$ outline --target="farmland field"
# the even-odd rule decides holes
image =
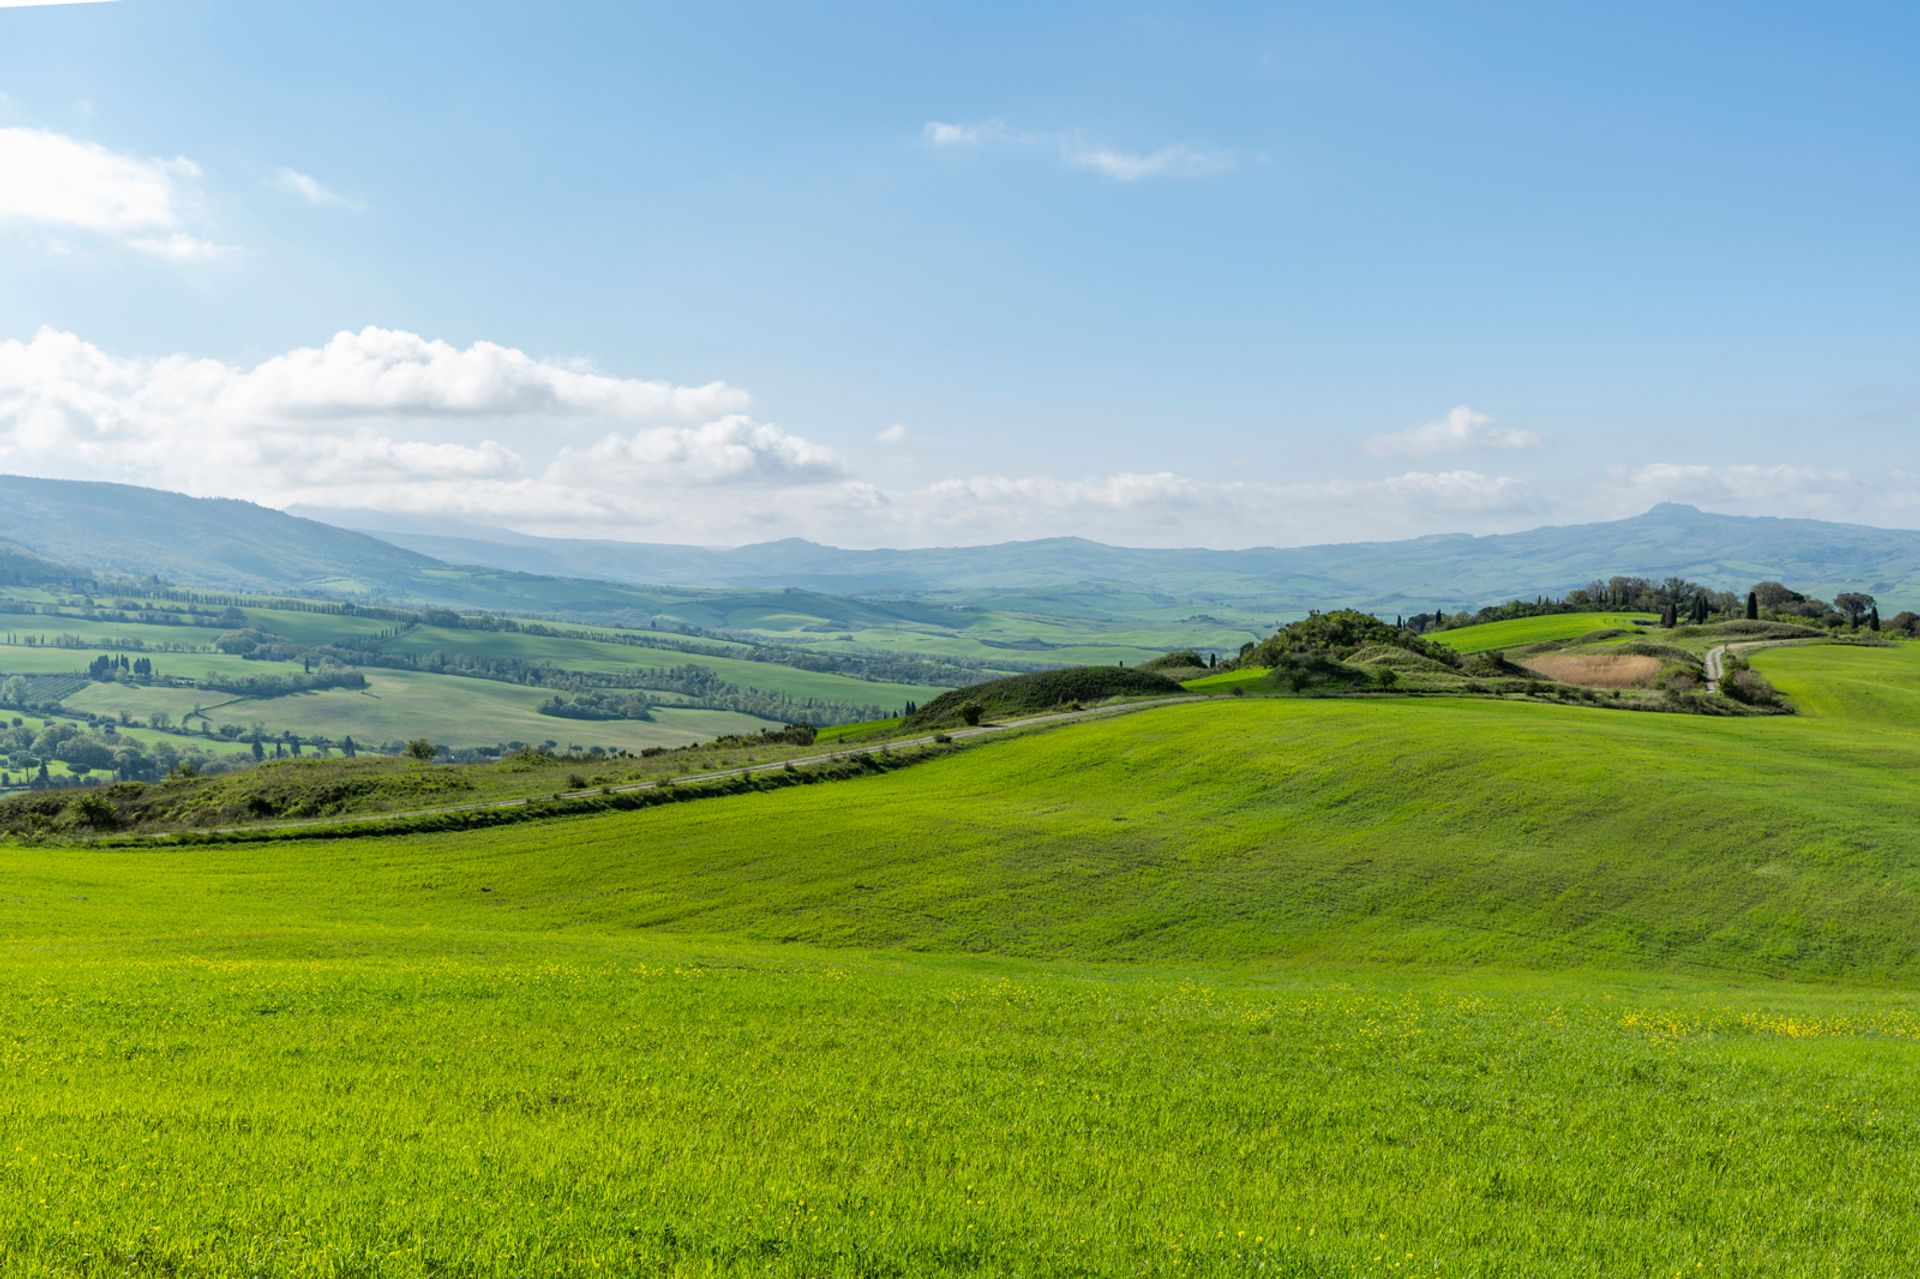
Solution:
[[[658,745],[680,745],[724,734],[761,731],[773,722],[732,712],[665,705],[655,707],[650,720],[579,720],[540,714],[537,707],[550,695],[540,690],[480,679],[457,680],[414,671],[373,670],[366,673],[366,690],[339,689],[269,698],[228,699],[207,713],[217,722],[259,722],[305,735],[357,736],[368,742],[403,741],[420,736],[448,744],[476,741],[475,725],[484,725],[482,740],[554,741],[635,750]]]
[[[883,776],[663,808],[458,834],[181,849],[1,848],[0,1202],[0,1265],[42,1274],[1106,1273],[1301,1274],[1903,1273],[1920,1257],[1920,1172],[1920,843],[1920,649],[1771,649],[1753,659],[1809,712],[1773,719],[1718,719],[1464,699],[1373,701],[1229,699],[1156,709],[983,745]]]

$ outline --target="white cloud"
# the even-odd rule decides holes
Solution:
[[[896,446],[906,443],[910,437],[909,428],[903,423],[894,423],[877,433],[875,437],[876,442],[886,446]]]
[[[1437,474],[1412,472],[1384,479],[1301,482],[1214,481],[1166,472],[1120,472],[1083,478],[980,476],[944,480],[876,502],[871,494],[860,494],[843,523],[849,535],[870,541],[887,533],[904,542],[998,541],[1013,537],[1076,535],[1123,543],[1161,545],[1233,545],[1300,544],[1352,536],[1386,537],[1429,531],[1435,520],[1484,522],[1537,512],[1541,498],[1518,479],[1463,470]],[[821,508],[830,518],[835,504],[822,500]]]
[[[741,415],[734,415],[692,427],[661,426],[625,435],[609,435],[585,449],[562,449],[546,476],[557,482],[586,485],[663,483],[697,485],[780,481],[801,482],[834,478],[843,473],[831,450],[769,424],[755,422]]]
[[[1010,129],[1003,121],[993,119],[972,123],[929,121],[922,126],[921,139],[932,146],[946,148],[980,148],[993,146],[1053,152],[1066,167],[1096,173],[1116,181],[1131,182],[1151,178],[1193,178],[1229,172],[1239,164],[1240,157],[1231,150],[1176,143],[1149,151],[1126,151],[1097,142],[1082,131],[1027,131]]]
[[[1616,501],[1642,506],[1664,501],[1732,504],[1791,501],[1800,509],[1852,506],[1864,496],[1866,486],[1845,470],[1826,470],[1789,465],[1653,463],[1631,468],[1616,468],[1609,473],[1602,490]]]
[[[944,147],[957,146],[978,146],[1013,138],[1003,121],[991,120],[971,124],[930,121],[923,125],[922,138],[931,145]]]
[[[1445,417],[1418,425],[1402,432],[1372,437],[1367,444],[1369,453],[1383,457],[1427,457],[1443,454],[1477,451],[1508,451],[1538,448],[1542,442],[1541,436],[1532,431],[1498,426],[1490,416],[1461,405],[1449,411]]]
[[[335,192],[311,176],[290,168],[282,168],[274,179],[274,185],[283,192],[293,195],[314,206],[353,209],[357,210],[364,207],[360,201],[349,199]]]
[[[144,483],[201,494],[241,496],[271,502],[333,500],[347,494],[452,501],[452,490],[475,486],[546,486],[539,503],[521,492],[517,509],[580,510],[560,487],[569,484],[608,487],[647,472],[683,483],[708,483],[758,470],[797,476],[833,473],[826,450],[739,416],[748,397],[721,382],[695,387],[605,375],[482,341],[463,348],[400,331],[370,328],[244,367],[180,355],[149,359],[116,357],[71,334],[42,329],[31,341],[0,341],[0,469]],[[639,427],[659,423],[597,444],[599,470],[546,479],[523,456],[530,447],[565,457],[564,432],[573,427]]]
[[[857,475],[824,443],[749,416],[749,397],[723,381],[696,386],[621,376],[483,341],[460,346],[399,330],[368,328],[246,365],[189,356],[124,357],[50,328],[25,341],[0,341],[0,471],[126,482],[287,505],[364,508],[507,523],[530,532],[721,544],[800,534],[846,545],[934,545],[1072,534],[1132,545],[1289,545],[1449,531],[1494,532],[1539,523],[1634,514],[1661,500],[1696,502],[1711,509],[1852,519],[1909,511],[1920,504],[1920,475],[1895,471],[1871,475],[1788,464],[1659,462],[1615,469],[1593,483],[1539,487],[1508,475],[1463,467],[1414,467],[1375,477],[1210,478],[1165,470],[1120,470],[1084,475],[977,473],[933,480]]]
[[[232,250],[195,234],[188,226],[188,214],[195,200],[193,185],[202,176],[198,166],[186,158],[144,159],[113,152],[96,144],[45,130],[9,127],[0,132],[0,220],[88,232],[170,260],[207,260]]]
[[[1226,172],[1235,167],[1237,160],[1233,153],[1223,150],[1197,148],[1179,144],[1144,153],[1132,153],[1103,147],[1071,146],[1063,150],[1063,157],[1070,166],[1099,173],[1115,180],[1128,182],[1155,177],[1201,177]]]

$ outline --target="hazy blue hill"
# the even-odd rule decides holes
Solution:
[[[303,588],[353,589],[405,580],[437,565],[431,558],[354,531],[299,518],[243,501],[199,498],[128,485],[0,476],[0,536],[57,561],[96,572],[159,577],[185,583],[264,591]]]
[[[1567,589],[1613,573],[1687,577],[1735,590],[1772,577],[1824,595],[1843,589],[1868,589],[1888,608],[1920,607],[1920,533],[1810,520],[1718,515],[1667,503],[1631,519],[1488,536],[1442,535],[1401,541],[1237,550],[1124,548],[1071,537],[927,550],[841,549],[793,538],[730,549],[531,536],[470,525],[336,511],[334,519],[393,523],[377,536],[243,502],[195,498],[130,486],[0,477],[0,537],[48,560],[98,572],[154,574],[179,583],[263,591],[317,590],[487,608],[619,617],[667,616],[710,627],[754,626],[769,613],[804,617],[803,626],[846,627],[920,618],[948,628],[965,622],[939,606],[953,604],[1081,618],[1177,617],[1214,610],[1267,620],[1317,607],[1354,606],[1387,613],[1450,609]]]
[[[0,585],[31,585],[67,582],[86,576],[83,572],[50,560],[14,543],[0,540]]]
[[[1123,548],[1070,537],[959,548],[849,550],[793,539],[722,550],[700,547],[527,537],[510,533],[445,537],[414,531],[381,532],[396,543],[458,563],[597,576],[608,580],[716,587],[786,585],[846,594],[957,594],[988,603],[978,592],[1070,593],[1069,588],[1106,583],[1202,605],[1212,601],[1261,612],[1348,605],[1387,611],[1416,611],[1564,591],[1598,576],[1626,573],[1655,577],[1678,575],[1735,590],[1772,577],[1824,594],[1844,589],[1868,589],[1893,607],[1920,606],[1920,532],[1800,519],[1719,515],[1664,503],[1631,519],[1488,536],[1438,535],[1400,541],[1236,550]]]
[[[0,542],[17,543],[32,580],[65,580],[75,575],[62,564],[90,573],[159,578],[178,585],[266,593],[320,593],[497,610],[636,621],[662,617],[710,628],[748,627],[773,614],[819,619],[817,624],[851,628],[919,620],[940,611],[937,606],[856,601],[805,591],[732,587],[724,592],[628,584],[567,567],[567,553],[534,543],[531,572],[514,565],[461,567],[366,534],[241,501],[197,498],[135,486],[0,476]],[[0,544],[0,577],[8,569],[4,545]]]

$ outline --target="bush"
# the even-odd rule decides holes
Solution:
[[[968,702],[960,707],[959,714],[964,723],[970,726],[979,726],[984,716],[984,708],[977,702]]]
[[[75,823],[93,830],[104,830],[111,829],[119,824],[118,814],[113,804],[100,793],[87,793],[74,797],[67,805],[66,812]]]
[[[406,746],[406,754],[414,759],[422,761],[432,761],[438,753],[437,747],[430,740],[423,738],[409,740]]]
[[[1762,676],[1748,667],[1730,672],[1720,683],[1721,691],[1734,700],[1743,704],[1754,706],[1777,706],[1782,704],[1780,693]]]

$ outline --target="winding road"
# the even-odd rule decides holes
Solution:
[[[1718,692],[1720,683],[1724,676],[1724,660],[1727,653],[1741,654],[1763,648],[1827,642],[1824,637],[1801,637],[1797,638],[1748,641],[1718,645],[1708,650],[1705,656],[1705,666],[1707,678],[1706,691],[1710,694]]]

